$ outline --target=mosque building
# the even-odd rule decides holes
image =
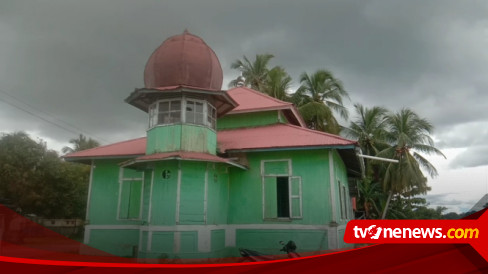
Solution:
[[[119,256],[136,256],[142,258],[196,258],[238,256],[237,248],[242,247],[268,253],[279,253],[279,241],[295,241],[299,252],[333,249],[344,247],[343,237],[346,223],[353,218],[353,205],[349,190],[359,176],[361,168],[356,153],[357,143],[335,135],[308,129],[294,105],[240,85],[226,91],[222,90],[223,72],[216,54],[202,39],[186,31],[182,34],[170,37],[156,49],[147,62],[144,73],[145,87],[135,90],[124,101],[148,114],[148,128],[145,137],[125,141],[65,155],[66,160],[91,165],[84,241],[88,245]]]

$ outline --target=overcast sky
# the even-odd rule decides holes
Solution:
[[[437,157],[430,158],[439,170],[440,176],[431,181],[432,190],[427,197],[432,206],[441,205],[458,212],[466,211],[487,192],[488,178],[488,30],[488,1],[443,1],[308,0],[295,1],[285,0],[234,1],[228,0],[197,1],[61,0],[30,1],[2,0],[0,4],[0,131],[6,133],[21,130],[46,141],[49,147],[59,149],[80,132],[106,144],[145,135],[147,120],[145,113],[123,102],[133,89],[143,87],[143,68],[151,53],[169,36],[182,33],[185,28],[204,39],[217,54],[224,70],[224,87],[239,74],[229,68],[231,62],[245,55],[253,59],[255,54],[272,53],[275,57],[270,65],[282,65],[294,79],[296,87],[299,74],[325,68],[342,80],[351,98],[347,105],[358,103],[368,106],[380,105],[393,110],[409,107],[434,124],[436,145],[448,156],[447,160]],[[44,118],[39,118],[17,108],[21,108]]]

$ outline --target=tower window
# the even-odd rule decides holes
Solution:
[[[189,123],[195,124],[199,124],[203,125],[204,123],[204,106],[203,102],[200,102],[191,100],[187,100],[186,103],[186,122]]]
[[[158,122],[158,124],[166,124],[177,123],[181,121],[181,101],[179,100],[176,100],[172,101],[164,101],[159,103]]]
[[[149,118],[149,128],[159,125],[163,125],[179,123],[187,123],[207,126],[213,129],[216,129],[216,109],[209,103],[204,100],[181,98],[177,100],[161,100],[151,105],[148,110]]]

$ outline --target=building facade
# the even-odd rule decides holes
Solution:
[[[144,73],[145,87],[131,92],[126,102],[148,113],[148,129],[144,137],[65,155],[66,160],[90,164],[91,168],[84,241],[88,245],[119,256],[135,256],[143,258],[194,258],[239,256],[237,248],[242,247],[268,253],[279,253],[279,241],[295,240],[299,252],[344,248],[343,235],[347,221],[354,217],[349,192],[350,185],[360,172],[359,161],[355,154],[356,142],[334,135],[307,129],[299,113],[291,103],[281,101],[246,87],[238,87],[222,92],[222,69],[214,52],[202,39],[186,32],[169,38],[149,57]]]

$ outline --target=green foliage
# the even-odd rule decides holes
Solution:
[[[374,219],[378,218],[381,212],[381,208],[379,204],[384,195],[382,191],[379,183],[371,180],[369,178],[365,178],[358,186],[359,196],[359,203],[358,207],[360,207],[364,210],[366,219]]]
[[[419,220],[426,219],[444,219],[442,214],[447,208],[438,206],[434,209],[428,207],[428,204],[424,198],[412,197],[408,197],[397,195],[392,200],[388,213],[387,218],[390,219],[415,219]]]
[[[436,154],[444,156],[441,151],[434,147],[434,143],[430,135],[434,127],[425,119],[421,118],[411,110],[406,108],[394,113],[380,107],[366,108],[356,103],[355,108],[358,117],[350,123],[350,127],[342,130],[346,135],[357,140],[364,154],[389,159],[396,159],[399,163],[388,163],[376,160],[366,160],[366,177],[363,183],[365,188],[369,179],[382,184],[381,194],[377,196],[376,201],[381,207],[383,214],[382,218],[410,218],[431,217],[440,218],[441,214],[434,213],[414,197],[420,194],[424,194],[431,189],[427,184],[427,177],[423,175],[422,168],[432,177],[437,176],[437,171],[433,165],[419,153]]]
[[[230,68],[240,70],[245,80],[244,84],[251,88],[262,92],[265,86],[268,75],[269,70],[268,65],[269,62],[274,56],[270,54],[264,54],[260,55],[258,54],[252,63],[246,56],[243,56],[243,60],[237,60],[232,63]],[[237,86],[237,81],[233,80],[228,86]]]
[[[384,189],[396,193],[413,192],[413,194],[425,194],[429,189],[427,185],[427,179],[421,171],[421,167],[428,172],[431,177],[437,176],[437,171],[433,165],[417,152],[441,155],[445,157],[438,149],[434,147],[434,143],[430,135],[432,132],[433,126],[425,119],[421,118],[410,109],[403,109],[396,113],[388,113],[386,116],[386,123],[387,129],[385,139],[391,146],[379,152],[377,156],[398,160],[399,164],[390,163],[386,168],[383,184]]]
[[[69,141],[73,146],[75,148],[72,148],[67,146],[63,147],[62,152],[65,153],[70,153],[84,150],[100,146],[99,142],[91,138],[86,139],[88,138],[82,134],[80,134],[78,138],[74,140],[74,138]]]
[[[317,70],[314,74],[310,75],[303,73],[300,77],[300,81],[301,85],[292,97],[292,102],[299,107],[299,110],[309,128],[336,134],[340,132],[339,124],[333,114],[333,112],[337,112],[344,119],[348,119],[348,111],[343,105],[343,96],[348,98],[348,94],[343,87],[342,82],[334,77],[330,71],[324,70]]]
[[[354,107],[358,116],[355,120],[352,121],[349,128],[343,128],[342,132],[348,137],[353,139],[358,140],[359,144],[362,149],[363,154],[374,156],[381,150],[389,146],[384,141],[386,133],[386,113],[388,112],[386,108],[376,106],[372,108],[367,108],[359,104],[355,104]]]
[[[288,101],[290,100],[289,96],[286,91],[290,90],[292,78],[288,74],[282,67],[276,66],[268,72],[266,80],[262,91],[270,96],[284,101]]]
[[[31,139],[26,133],[17,132],[10,134],[5,134],[0,139],[0,196],[14,206],[21,209],[23,213],[30,213],[49,218],[80,218],[84,217],[89,171],[89,166],[65,162],[61,160],[56,152],[48,149],[42,141],[37,142]]]
[[[445,214],[442,216],[442,219],[450,220],[454,220],[461,219],[463,216],[454,212],[450,212]]]

